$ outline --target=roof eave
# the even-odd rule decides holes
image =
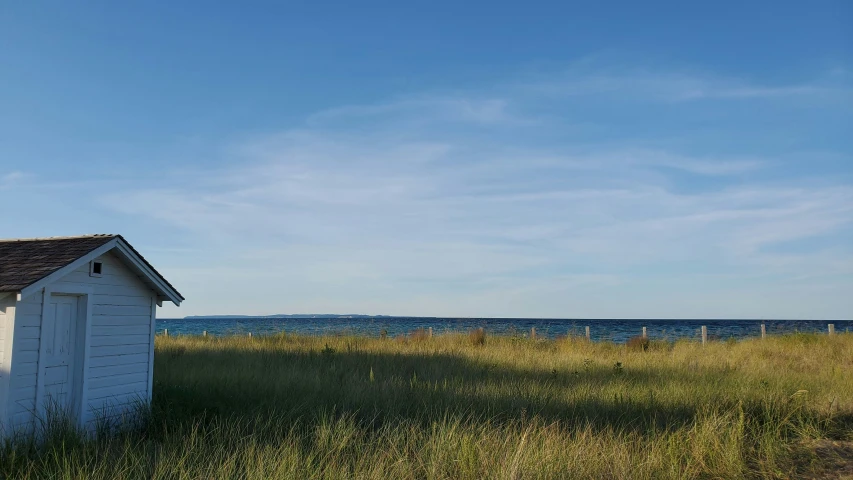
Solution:
[[[145,261],[139,255],[123,238],[119,236],[116,243],[116,250],[149,280],[154,288],[158,295],[158,304],[164,300],[170,301],[178,307],[185,298],[166,282],[164,278],[157,272]]]
[[[65,276],[96,258],[110,251],[114,250],[135,270],[145,278],[146,282],[157,294],[158,304],[162,305],[162,301],[167,300],[178,306],[184,299],[174,288],[169,285],[161,275],[157,272],[119,235],[101,246],[96,248],[65,266],[35,282],[21,289],[18,295],[19,300],[43,289],[44,287]]]
[[[109,241],[61,268],[35,282],[23,287],[18,294],[19,300],[37,292],[41,290],[46,286],[69,274],[78,268],[86,264],[92,259],[104,254],[115,247],[118,238],[116,237]]]

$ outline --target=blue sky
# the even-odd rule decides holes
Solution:
[[[104,232],[124,234],[188,299],[180,309],[163,307],[160,316],[325,312],[409,315],[673,318],[853,318],[853,5],[849,2],[713,2],[701,7],[681,2],[421,2],[280,4],[276,3],[153,2],[5,2],[0,8],[0,203],[3,207],[2,237],[52,236]]]

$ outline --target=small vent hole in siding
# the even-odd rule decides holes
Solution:
[[[99,277],[102,275],[102,262],[92,261],[90,265],[90,276]]]

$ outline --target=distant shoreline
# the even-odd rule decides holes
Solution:
[[[591,339],[623,342],[645,330],[650,338],[665,339],[698,338],[702,327],[706,328],[709,335],[721,338],[747,338],[761,335],[762,325],[768,334],[799,333],[826,333],[831,323],[838,334],[853,331],[853,321],[837,320],[697,319],[580,319],[420,317],[325,315],[294,314],[257,317],[247,316],[198,316],[157,320],[156,331],[179,335],[196,335],[206,333],[213,335],[265,335],[282,333],[319,336],[333,334],[362,335],[372,337],[386,335],[392,336],[407,335],[419,329],[431,330],[437,334],[447,332],[467,332],[481,328],[491,335],[522,335],[535,329],[536,335],[545,338],[584,334],[588,328]]]
[[[824,322],[851,322],[853,319],[811,318],[650,318],[595,318],[573,317],[476,317],[454,316],[421,316],[387,315],[347,314],[275,314],[271,315],[197,315],[181,317],[169,317],[157,318],[158,321],[179,320],[207,320],[230,319],[382,319],[443,320],[469,320],[528,321],[557,321],[624,322],[644,321],[649,322],[694,322],[698,321],[717,322],[731,321],[736,322],[796,322],[800,321],[809,322],[817,321]]]

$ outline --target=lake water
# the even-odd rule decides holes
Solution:
[[[552,338],[569,333],[583,336],[586,325],[590,327],[592,339],[622,342],[633,336],[641,334],[642,327],[646,325],[649,337],[673,340],[680,338],[700,339],[701,326],[707,326],[709,336],[723,339],[755,337],[760,335],[760,324],[764,322],[768,335],[799,332],[815,332],[826,333],[830,323],[834,324],[836,332],[841,333],[853,330],[853,321],[845,320],[627,320],[543,319],[521,318],[514,319],[482,318],[381,317],[365,317],[349,318],[333,317],[311,318],[253,317],[195,317],[184,319],[158,319],[156,323],[157,332],[161,333],[167,328],[170,335],[201,335],[204,330],[210,335],[266,335],[284,332],[305,335],[321,335],[352,334],[378,337],[384,332],[391,337],[409,333],[419,328],[432,328],[435,334],[446,332],[466,332],[482,326],[488,334],[526,335],[535,326],[537,335]]]

